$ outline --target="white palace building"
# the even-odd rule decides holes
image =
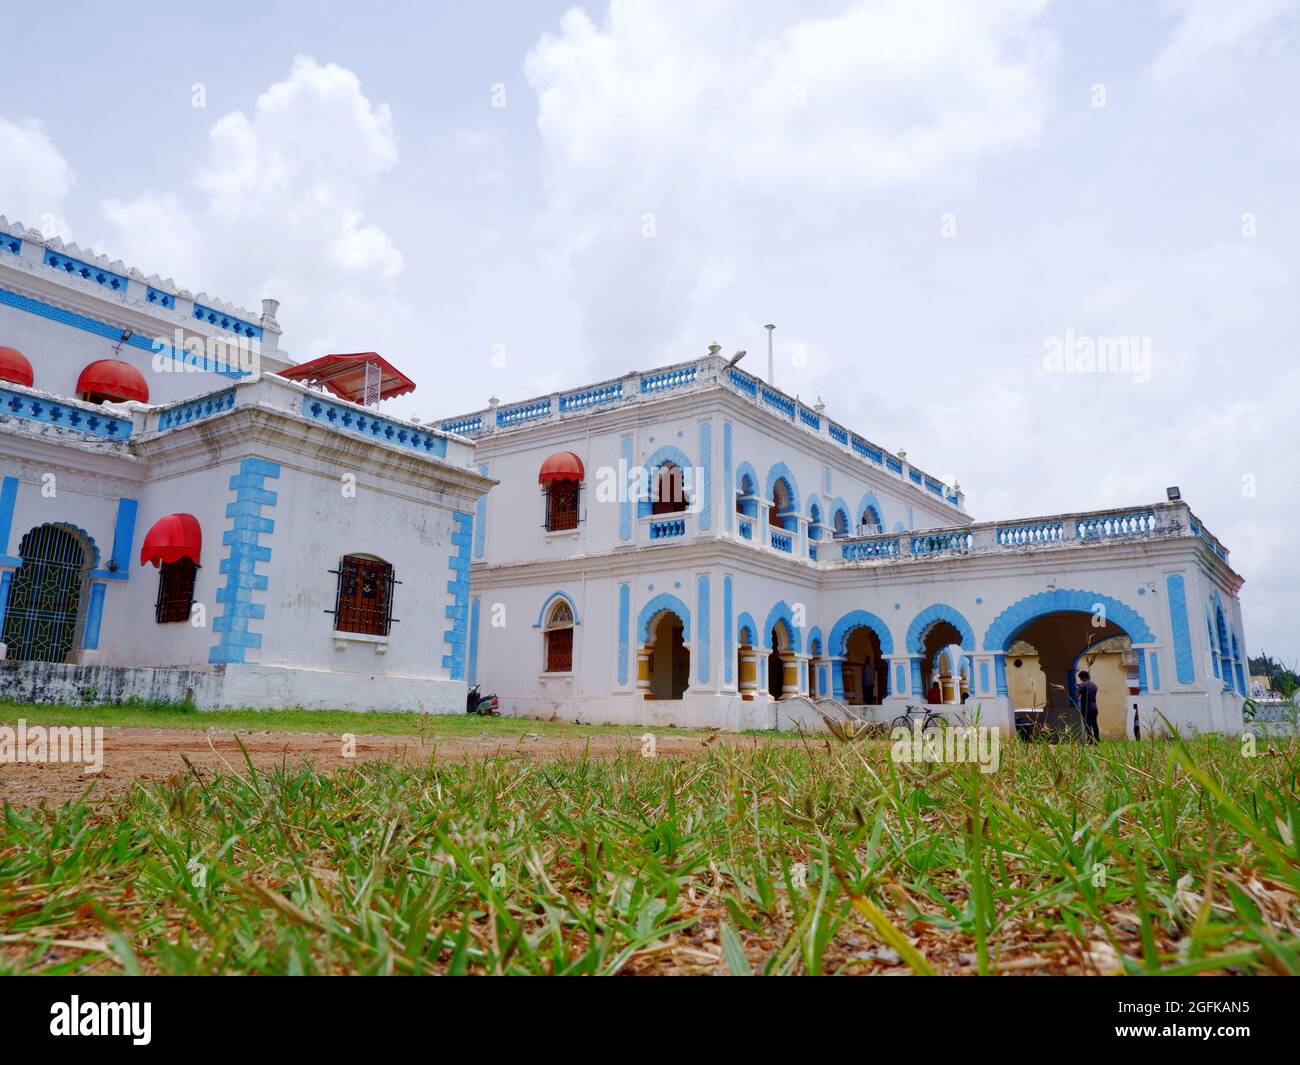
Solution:
[[[959,490],[711,351],[706,357],[424,425],[378,413],[379,402],[416,386],[377,354],[325,355],[297,365],[281,352],[274,300],[257,316],[0,220],[0,608],[6,657],[0,664],[0,698],[27,700],[191,699],[199,705],[463,711],[467,682],[499,693],[504,714],[592,722],[744,728],[816,727],[829,710],[888,720],[910,705],[942,704],[945,717],[1011,729],[1018,720],[1070,721],[1076,670],[1088,668],[1099,685],[1103,734],[1130,735],[1135,710],[1144,727],[1239,733],[1247,679],[1239,588],[1227,551],[1180,499],[1085,513],[972,524]]]

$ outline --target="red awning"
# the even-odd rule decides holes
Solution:
[[[144,540],[140,556],[141,565],[151,563],[156,566],[164,562],[171,563],[186,557],[199,565],[202,537],[199,522],[193,515],[186,513],[174,513],[161,518],[151,527]]]
[[[92,363],[83,370],[79,378],[76,390],[79,395],[89,394],[95,397],[103,397],[117,401],[135,400],[144,403],[149,403],[149,390],[145,379],[141,372],[127,362],[111,359],[104,359]]]
[[[34,375],[32,367],[28,359],[19,350],[9,347],[0,347],[0,380],[19,384],[28,387],[32,387],[34,383]]]
[[[581,482],[585,476],[584,466],[580,458],[572,452],[559,452],[548,457],[542,465],[539,474],[539,484],[546,484],[557,481],[570,481]]]
[[[279,376],[313,385],[323,386],[339,398],[356,403],[365,403],[366,364],[376,366],[380,372],[380,387],[379,396],[381,400],[403,395],[416,389],[415,383],[375,352],[348,354],[328,354],[311,361],[278,372]]]

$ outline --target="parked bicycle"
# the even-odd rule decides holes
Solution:
[[[932,710],[928,707],[908,704],[903,714],[897,716],[891,723],[891,727],[899,727],[911,730],[915,722],[919,722],[923,731],[933,727],[942,728],[947,726],[947,720],[945,716]]]

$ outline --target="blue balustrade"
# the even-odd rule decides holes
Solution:
[[[753,398],[757,398],[758,389],[757,382],[752,378],[737,369],[733,368],[729,370],[729,379],[733,385]]]
[[[541,418],[548,417],[552,411],[551,401],[549,397],[513,407],[497,410],[496,420],[498,427],[507,427],[532,421]]]
[[[587,409],[607,403],[620,401],[623,394],[622,381],[605,385],[562,396],[560,400],[560,410],[564,412]]]
[[[883,558],[891,558],[899,556],[901,548],[899,537],[892,538],[848,543],[841,544],[841,557],[847,561]]]
[[[996,531],[996,542],[1002,546],[1029,546],[1063,541],[1064,536],[1063,523],[1059,521],[1021,524],[1012,526],[998,527]]]
[[[692,365],[643,376],[640,383],[640,393],[656,393],[692,384],[696,379],[698,367]]]
[[[441,424],[439,428],[443,431],[465,436],[472,436],[482,430],[482,416],[475,415]]]
[[[686,529],[686,523],[684,519],[665,519],[667,520],[652,521],[649,526],[649,539],[658,540],[684,536]]]
[[[974,537],[972,533],[961,531],[911,535],[910,550],[913,555],[922,555],[949,552],[967,553],[972,549]]]
[[[763,402],[780,411],[792,420],[795,416],[795,405],[794,401],[764,386],[761,391],[761,397]]]
[[[770,534],[770,541],[773,548],[786,553],[792,553],[793,549],[793,538],[786,534],[771,529]]]
[[[738,529],[741,537],[747,540],[753,540],[753,523],[742,519],[738,521]]]
[[[1154,512],[1147,511],[1115,515],[1105,515],[1078,519],[1076,527],[1077,537],[1081,540],[1116,539],[1147,534],[1156,531],[1156,518]]]

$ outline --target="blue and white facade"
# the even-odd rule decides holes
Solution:
[[[0,380],[0,631],[14,632],[15,594],[25,588],[23,610],[39,624],[42,611],[67,611],[76,635],[66,653],[9,655],[0,664],[0,698],[72,702],[126,698],[191,699],[200,706],[305,707],[463,712],[470,645],[470,559],[480,498],[493,482],[478,472],[473,443],[445,431],[386,416],[274,375],[292,363],[280,352],[274,300],[256,315],[0,220],[0,345],[23,351],[35,372],[32,386]],[[159,622],[160,570],[141,562],[141,545],[159,520],[178,513],[194,517],[203,535],[187,620]],[[337,624],[341,560],[355,555],[391,577],[383,634],[341,630]],[[87,402],[76,394],[84,367],[103,358],[130,365],[148,382],[149,402]],[[76,557],[65,567],[75,587],[56,603],[22,551],[44,527]],[[238,358],[220,341],[240,341]]]
[[[1147,729],[1163,719],[1186,730],[1239,732],[1245,684],[1240,578],[1229,565],[1228,552],[1182,502],[972,524],[959,490],[712,353],[702,359],[447,419],[440,426],[475,440],[477,469],[499,483],[479,503],[473,543],[469,677],[501,696],[504,713],[584,721],[759,728],[817,725],[819,699],[862,704],[855,712],[887,721],[912,703],[943,702],[950,718],[974,717],[1009,730],[1015,718],[1006,674],[1012,649],[1032,644],[1048,680],[1070,688],[1087,649],[1121,636],[1129,678],[1105,731],[1123,736],[1135,707]],[[557,461],[582,469],[577,521],[551,521],[550,489],[538,480]],[[683,499],[671,510],[643,498],[671,466],[685,472]],[[1057,713],[1070,709],[1064,693],[1054,698]]]

